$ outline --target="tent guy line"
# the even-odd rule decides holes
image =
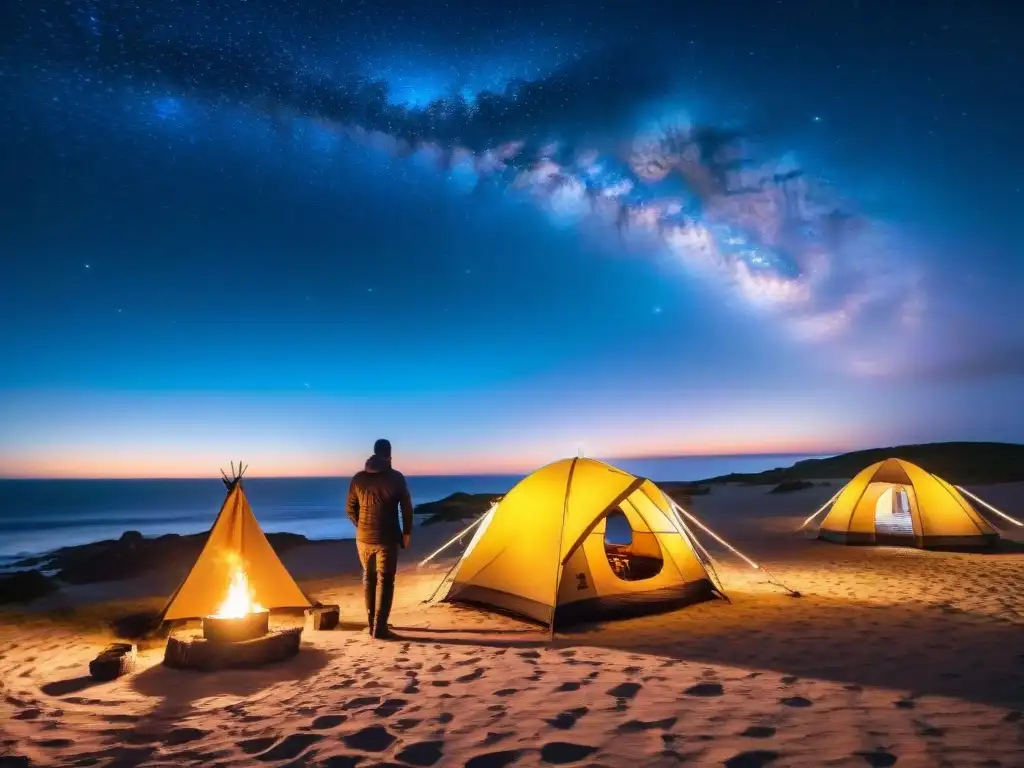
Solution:
[[[956,489],[981,504],[994,513],[1016,525],[1024,527],[1024,523],[1006,514],[971,492],[958,485],[954,485]]]

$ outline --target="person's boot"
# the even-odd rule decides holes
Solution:
[[[376,609],[376,615],[373,633],[373,637],[377,639],[392,639],[396,637],[389,628],[388,623],[390,613],[393,601],[395,585],[393,578],[383,581],[380,587]]]
[[[376,599],[376,578],[364,580],[364,599],[367,615],[368,634],[374,635]]]

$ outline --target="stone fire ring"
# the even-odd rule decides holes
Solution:
[[[209,671],[228,668],[243,668],[260,666],[293,657],[298,653],[301,639],[302,627],[273,630],[257,638],[236,642],[212,642],[204,638],[201,632],[188,632],[171,634],[168,638],[163,663],[171,668]]]

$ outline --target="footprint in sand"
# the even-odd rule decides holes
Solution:
[[[933,726],[923,721],[914,721],[918,729],[918,735],[925,737],[943,737],[946,733],[946,729]]]
[[[414,694],[418,693],[420,689],[415,681],[410,682],[402,689],[402,693],[409,694]]]
[[[471,658],[459,660],[455,662],[455,666],[468,666],[479,663],[481,661],[481,657],[473,657]]]
[[[894,707],[902,709],[912,709],[916,707],[916,702],[910,699],[901,699],[894,702]]]
[[[73,745],[74,742],[71,739],[59,738],[44,740],[37,742],[40,746],[45,748],[62,749]]]
[[[685,690],[684,694],[689,696],[706,697],[713,697],[722,696],[724,692],[723,686],[719,683],[710,682],[708,683],[699,683]]]
[[[783,676],[781,679],[781,683],[784,685],[790,685],[798,681],[799,677],[790,675],[791,676]]]
[[[326,758],[320,765],[324,768],[354,768],[365,759],[361,756],[343,755],[334,755]]]
[[[368,697],[357,697],[345,703],[342,707],[343,710],[348,710],[360,708],[372,705],[379,705],[382,699],[378,696],[370,696]]]
[[[564,682],[556,688],[554,692],[566,692],[577,691],[581,687],[581,683],[577,682]]]
[[[196,728],[186,727],[172,730],[166,734],[162,741],[165,746],[177,746],[195,741],[207,736],[210,732]]]
[[[36,708],[28,708],[20,711],[13,715],[13,719],[18,720],[33,720],[39,717],[42,713],[40,709]]]
[[[443,672],[445,668],[439,664],[432,666],[429,670],[428,668],[428,673],[436,673]]]
[[[638,720],[636,719],[625,722],[618,726],[616,730],[621,733],[633,733],[654,730],[665,730],[672,727],[676,723],[678,718],[673,716],[659,720],[649,721]]]
[[[641,684],[625,682],[610,689],[605,693],[618,699],[633,699],[642,687]]]
[[[444,680],[435,680],[431,681],[431,685],[435,687],[447,687],[450,685],[450,681]]]
[[[391,727],[395,730],[402,732],[412,729],[422,721],[420,719],[412,718],[404,718],[398,720],[391,724]]]
[[[261,737],[241,741],[237,744],[244,754],[252,755],[263,752],[271,746],[277,741],[277,737]]]
[[[476,668],[473,672],[457,677],[456,682],[462,683],[474,681],[482,677],[485,671],[483,668]]]
[[[562,730],[568,730],[575,726],[576,722],[582,717],[589,712],[589,707],[579,707],[573,709],[567,710],[560,713],[554,717],[545,721],[552,727]]]
[[[261,762],[274,762],[282,760],[292,760],[298,758],[307,748],[321,740],[323,736],[318,734],[296,733],[287,736],[265,752],[254,757]]]
[[[522,754],[522,750],[506,750],[486,753],[482,753],[471,758],[464,764],[464,768],[505,768],[517,761]]]
[[[779,758],[779,754],[775,752],[764,750],[755,750],[740,753],[726,760],[723,764],[728,768],[761,768],[770,764]]]
[[[485,737],[482,743],[482,746],[487,747],[497,743],[515,734],[513,731],[507,731],[505,732],[488,732]]]
[[[508,688],[504,689],[500,689],[493,694],[496,696],[504,697],[512,695],[518,692],[518,690],[513,688]]]
[[[794,697],[791,697],[780,699],[780,703],[786,706],[797,708],[811,707],[813,702],[806,698],[798,696]]]
[[[374,715],[384,718],[392,716],[408,704],[408,700],[396,698],[385,700],[381,705],[374,709]]]
[[[897,763],[898,758],[894,755],[886,750],[880,748],[873,752],[855,752],[854,755],[862,758],[867,764],[873,768],[889,768]]]
[[[347,721],[347,716],[343,715],[325,715],[315,718],[311,724],[311,728],[315,730],[326,730],[334,728]]]
[[[560,765],[581,761],[597,751],[596,747],[585,745],[563,742],[551,742],[543,746],[541,750],[541,761],[549,764]]]
[[[527,651],[519,652],[518,654],[521,658],[526,659],[539,659],[541,654],[537,651],[533,650],[529,650]]]
[[[450,723],[454,718],[454,714],[447,712],[443,712],[436,718],[439,723],[444,724]]]
[[[744,737],[753,738],[769,738],[775,735],[776,731],[775,727],[765,726],[750,726],[739,735]]]
[[[427,767],[432,766],[441,760],[443,752],[444,741],[425,741],[411,744],[407,746],[396,755],[397,760],[411,765]]]
[[[397,739],[385,728],[381,726],[370,726],[348,735],[342,737],[342,742],[350,748],[368,752],[382,752],[389,748]]]

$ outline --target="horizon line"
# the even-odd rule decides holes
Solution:
[[[781,458],[800,457],[828,457],[858,449],[817,451],[799,451],[719,453],[680,453],[622,456],[607,458],[583,456],[608,463],[631,461],[651,461],[681,459],[716,459],[765,457],[772,456]],[[71,480],[89,481],[94,480],[126,481],[173,480],[188,480],[223,479],[218,475],[185,475],[121,476],[105,475],[101,476],[57,475],[11,475],[0,473],[0,480],[23,480],[46,481]],[[547,464],[576,456],[568,456],[527,469],[518,471],[509,470],[447,473],[429,472],[425,473],[403,472],[408,477],[455,477],[524,476]],[[319,479],[351,477],[346,474],[273,474],[263,475],[246,473],[246,479]]]

